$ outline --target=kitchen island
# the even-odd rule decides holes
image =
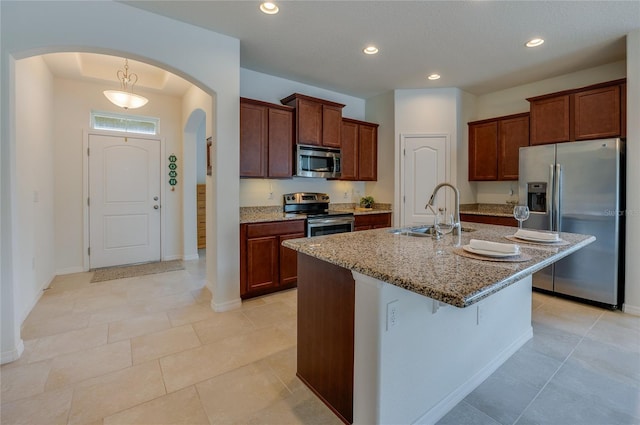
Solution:
[[[458,254],[460,245],[467,245],[471,238],[499,242],[509,242],[505,237],[515,233],[512,227],[463,223],[463,228],[474,230],[436,241],[429,237],[416,237],[383,229],[284,241],[284,246],[298,251],[298,377],[313,391],[346,423],[366,424],[433,423],[437,421],[503,363],[531,337],[531,274],[594,241],[592,236],[562,233],[561,238],[567,244],[539,245],[519,243],[523,255],[530,260],[519,262],[503,262],[473,259]]]

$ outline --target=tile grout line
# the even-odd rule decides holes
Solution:
[[[578,342],[569,353],[556,370],[549,378],[541,388],[523,410],[513,423],[513,425],[517,424],[520,419],[527,410],[534,402],[560,370],[565,364],[575,351],[578,346],[580,345],[587,335],[593,328],[597,324],[604,314],[602,311],[597,318],[582,336]]]

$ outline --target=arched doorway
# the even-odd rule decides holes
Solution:
[[[16,171],[14,165],[16,142],[14,108],[15,104],[14,69],[16,60],[40,54],[72,50],[102,53],[137,59],[169,70],[190,81],[215,98],[212,106],[212,135],[218,140],[216,157],[225,159],[214,167],[216,175],[208,189],[214,214],[209,214],[208,233],[211,248],[207,250],[207,285],[213,293],[212,308],[219,311],[234,308],[240,305],[239,290],[239,231],[238,227],[239,189],[238,173],[239,73],[239,41],[234,39],[133,8],[124,4],[113,2],[50,3],[2,2],[2,19],[1,86],[3,95],[1,100],[2,146],[0,153],[1,224],[0,231],[2,235],[0,273],[2,277],[2,362],[12,361],[19,357],[22,350],[19,287],[16,277],[21,266],[15,262],[12,254],[15,242]],[[129,30],[120,33],[114,32],[113,22]],[[217,245],[224,245],[226,249],[217,249]],[[225,202],[215,202],[219,198]]]

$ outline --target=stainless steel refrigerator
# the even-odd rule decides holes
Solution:
[[[525,199],[530,211],[530,218],[524,222],[523,228],[568,232],[594,235],[597,239],[593,243],[533,275],[533,287],[614,307],[622,305],[624,290],[624,242],[625,144],[619,139],[597,140],[533,146],[520,148],[519,163],[519,191],[521,205]]]

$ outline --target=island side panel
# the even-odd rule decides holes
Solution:
[[[355,284],[351,271],[298,252],[298,317],[297,376],[337,414],[345,423],[352,423],[353,418],[354,317]]]

